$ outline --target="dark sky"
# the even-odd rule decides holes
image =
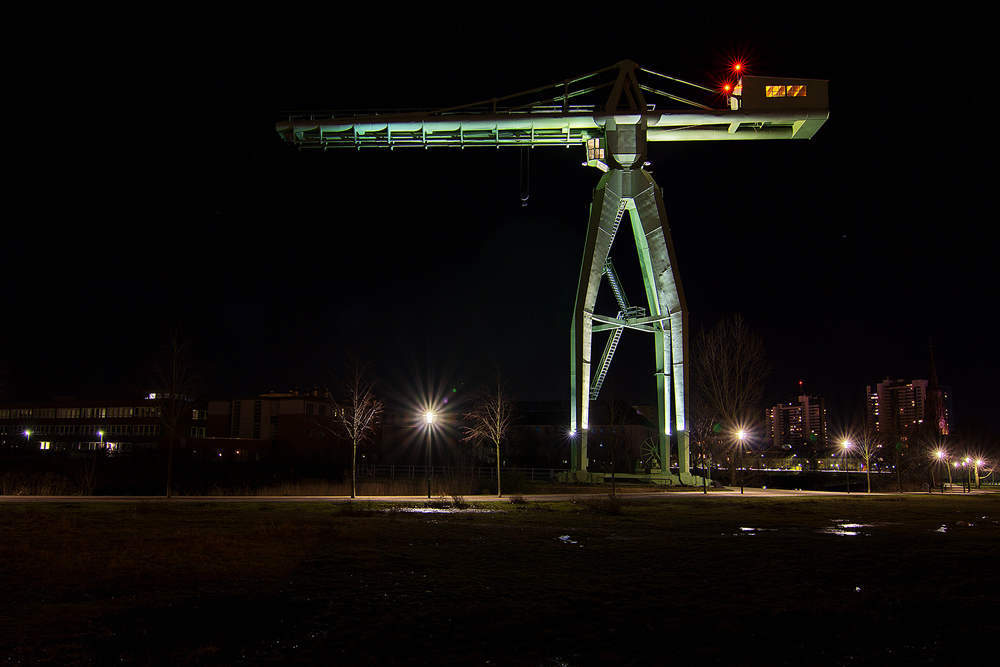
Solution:
[[[735,53],[745,58],[752,74],[830,79],[831,119],[812,141],[652,144],[648,160],[664,195],[694,329],[739,312],[764,339],[774,368],[768,401],[787,401],[802,380],[806,391],[828,397],[835,428],[863,401],[864,386],[883,379],[927,377],[928,339],[933,341],[940,381],[952,387],[956,419],[975,415],[998,429],[997,283],[993,244],[996,213],[986,202],[997,181],[989,116],[996,98],[986,71],[986,31],[946,17],[912,15],[896,23],[858,16],[720,16],[643,13],[633,30],[610,35],[607,17],[564,14],[523,22],[455,16],[320,16],[317,8],[255,17],[177,17],[121,29],[97,16],[61,17],[59,25],[23,22],[30,40],[9,81],[8,204],[3,230],[4,325],[0,330],[9,399],[48,400],[53,396],[118,397],[144,381],[146,360],[174,327],[196,342],[216,398],[242,396],[327,382],[348,349],[372,359],[388,390],[402,394],[430,385],[472,385],[498,363],[521,399],[568,399],[569,330],[591,194],[601,174],[581,166],[584,149],[538,148],[531,152],[529,207],[520,204],[518,149],[297,152],[273,131],[278,109],[443,108],[563,80],[629,58],[650,69],[709,85]],[[610,376],[634,402],[652,401],[652,342],[626,334]],[[634,302],[642,292],[628,268],[634,257],[623,236],[612,252]]]

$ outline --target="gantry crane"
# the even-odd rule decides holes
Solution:
[[[687,311],[660,188],[645,169],[648,142],[811,138],[829,117],[827,80],[776,78],[743,75],[727,95],[727,109],[714,109],[638,81],[638,74],[662,87],[681,85],[716,91],[640,67],[627,59],[605,69],[524,92],[457,107],[407,112],[291,112],[275,125],[280,137],[302,149],[500,146],[584,146],[587,164],[604,172],[594,193],[571,330],[571,478],[587,479],[589,402],[596,398],[624,328],[653,333],[656,364],[658,455],[651,478],[656,483],[691,483],[685,369],[688,346]],[[628,305],[609,258],[609,252],[626,210],[629,215],[646,292],[647,308]],[[616,317],[594,313],[599,286],[605,274],[620,306]],[[592,333],[611,331],[603,355],[592,369]],[[685,110],[660,110],[645,95],[687,105]],[[671,436],[676,432],[678,474],[670,475]],[[605,91],[609,93],[603,104],[585,104],[588,99]]]

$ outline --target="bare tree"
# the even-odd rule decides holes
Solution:
[[[691,360],[691,370],[695,401],[703,404],[702,409],[720,423],[725,432],[734,434],[739,430],[749,430],[764,417],[760,408],[766,379],[770,371],[761,337],[751,331],[739,314],[730,319],[722,320],[711,330],[700,332],[696,339]]]
[[[92,452],[84,453],[74,469],[74,476],[81,495],[93,495],[106,481],[106,476],[102,468],[98,466],[98,461],[106,458],[106,450],[98,449]]]
[[[626,429],[626,424],[629,414],[632,409],[628,403],[618,398],[614,386],[609,386],[601,408],[604,424],[610,431],[603,443],[607,445],[606,452],[608,460],[605,464],[611,473],[612,481],[611,497],[616,497],[616,464],[625,453],[628,442],[628,435]]]
[[[471,396],[470,411],[464,414],[466,425],[462,427],[463,437],[461,442],[470,442],[474,444],[490,443],[494,446],[496,459],[498,498],[502,497],[502,493],[500,477],[501,459],[500,445],[508,436],[508,430],[516,418],[514,406],[506,391],[505,384],[498,370],[495,375],[495,389],[488,384]]]
[[[712,462],[722,456],[726,455],[727,447],[723,445],[719,436],[721,429],[717,417],[712,411],[710,406],[698,396],[694,396],[691,407],[690,418],[690,430],[692,442],[697,448],[703,471],[703,492],[707,494],[707,479],[711,476]]]
[[[346,364],[345,372],[339,382],[338,392],[334,395],[332,401],[334,414],[328,423],[317,422],[320,426],[338,436],[346,438],[351,444],[352,450],[351,481],[351,498],[356,498],[356,463],[358,447],[372,442],[378,430],[381,415],[384,410],[384,400],[378,397],[375,391],[377,380],[369,375],[369,363],[361,361],[359,356],[351,355]]]
[[[193,343],[180,340],[179,329],[175,329],[169,339],[162,344],[155,356],[150,368],[152,390],[150,397],[156,402],[168,445],[168,458],[166,492],[166,497],[170,498],[172,494],[174,446],[176,440],[180,437],[179,430],[186,417],[190,416],[196,398],[204,389],[203,369],[195,363],[192,353]]]
[[[881,455],[882,442],[875,424],[872,420],[865,416],[860,426],[855,429],[853,434],[854,446],[860,459],[864,462],[867,481],[867,492],[871,494],[871,463]]]

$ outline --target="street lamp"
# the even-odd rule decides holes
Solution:
[[[847,493],[850,494],[850,479],[848,459],[849,458],[851,443],[845,439],[842,444],[843,448],[843,452],[845,467],[845,471],[847,475]]]
[[[31,431],[29,430],[25,430],[24,433],[26,440],[27,448],[30,449],[30,439]]]
[[[435,413],[431,411],[427,411],[424,415],[424,419],[427,427],[427,437],[425,450],[426,456],[426,464],[425,468],[427,487],[427,498],[431,499],[431,450],[431,432],[436,417]]]
[[[100,430],[96,433],[99,435],[100,439],[100,449],[103,450],[104,448],[103,436],[104,434],[102,430]]]
[[[743,468],[743,456],[744,440],[746,436],[746,432],[741,430],[738,433],[740,452],[740,472],[741,492],[741,496],[744,492],[744,481],[743,477],[744,473]]]
[[[951,471],[951,467],[949,466],[947,461],[945,452],[942,450],[937,450],[936,454],[939,461],[944,461],[945,468],[947,469],[949,476],[949,487],[951,487],[953,483]]]

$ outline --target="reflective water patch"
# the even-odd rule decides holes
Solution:
[[[870,534],[859,529],[870,527],[870,524],[863,524],[842,522],[838,522],[835,526],[819,529],[817,532],[821,534],[826,534],[842,536],[869,536]]]
[[[474,513],[479,514],[500,512],[500,510],[489,509],[471,508],[466,509],[450,508],[416,507],[398,507],[386,511],[391,512],[418,513],[429,514],[465,514]]]

